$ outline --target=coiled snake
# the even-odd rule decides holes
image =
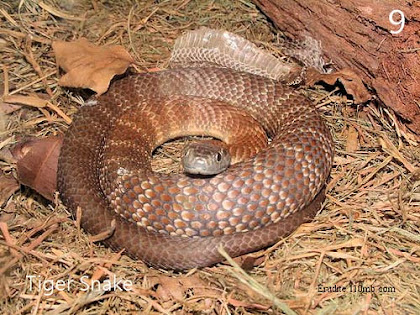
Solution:
[[[206,65],[187,67],[129,76],[115,82],[107,93],[99,98],[97,105],[81,107],[65,137],[59,160],[58,185],[62,200],[74,213],[79,206],[82,211],[82,226],[90,233],[97,234],[114,228],[112,235],[104,241],[114,249],[124,248],[130,256],[140,259],[153,266],[180,270],[210,265],[223,260],[217,249],[222,245],[230,255],[236,256],[269,246],[304,222],[313,217],[323,199],[322,189],[331,168],[333,151],[330,133],[312,104],[298,92],[270,78],[224,67]],[[262,126],[272,140],[269,146],[251,158],[232,166],[220,174],[209,177],[191,177],[184,174],[167,175],[151,172],[150,157],[155,147],[169,138],[184,135],[183,127],[189,119],[183,119],[187,108],[205,108],[196,119],[198,127],[202,125],[211,130],[214,108],[222,108],[225,103],[245,111]],[[225,120],[225,124],[247,124],[233,117]]]

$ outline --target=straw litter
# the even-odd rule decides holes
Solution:
[[[0,5],[0,49],[1,55],[0,98],[0,207],[0,312],[4,314],[90,314],[94,313],[195,314],[314,314],[319,312],[331,314],[418,314],[420,307],[420,150],[416,139],[393,113],[373,102],[365,106],[357,106],[338,88],[329,90],[319,87],[304,90],[325,117],[336,143],[336,154],[324,208],[313,222],[303,225],[292,235],[266,250],[251,254],[243,261],[237,259],[209,268],[182,273],[156,270],[92,241],[79,227],[61,203],[50,203],[29,188],[17,185],[15,163],[9,149],[27,137],[41,138],[61,133],[67,128],[76,109],[93,93],[85,90],[61,87],[57,83],[62,74],[55,62],[52,41],[73,41],[83,37],[98,46],[121,45],[134,57],[134,64],[129,71],[138,72],[166,67],[174,40],[185,31],[203,26],[226,29],[248,39],[282,59],[288,59],[282,48],[283,36],[249,0],[194,1],[186,0],[160,1],[116,1],[82,0],[48,1],[23,0],[19,1],[3,1]],[[181,141],[175,141],[158,148],[154,161],[155,170],[168,172],[177,171]]]

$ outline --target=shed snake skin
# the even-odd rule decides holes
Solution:
[[[329,131],[313,105],[297,91],[277,81],[260,74],[250,73],[238,69],[215,66],[206,63],[200,66],[175,68],[156,72],[133,75],[114,82],[106,94],[99,97],[96,105],[83,106],[75,116],[73,122],[66,133],[59,160],[58,175],[58,190],[64,203],[74,214],[79,207],[82,211],[81,224],[84,229],[95,235],[113,228],[112,234],[103,242],[115,249],[125,249],[130,256],[156,267],[181,270],[212,265],[224,259],[217,250],[220,245],[233,257],[269,246],[294,230],[302,223],[312,219],[324,199],[323,188],[332,166],[333,144]],[[150,156],[156,146],[171,138],[185,135],[187,129],[201,128],[217,137],[230,124],[246,125],[243,120],[237,118],[234,113],[220,125],[218,131],[211,119],[223,120],[224,114],[222,109],[226,104],[247,113],[260,124],[272,141],[268,146],[249,159],[233,165],[222,173],[211,177],[191,177],[184,174],[166,175],[153,172],[150,167]],[[193,127],[184,127],[189,124],[184,114],[187,110],[196,111]]]

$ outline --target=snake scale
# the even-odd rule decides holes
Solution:
[[[58,188],[64,204],[75,214],[78,208],[82,210],[81,223],[83,228],[95,235],[112,229],[112,234],[103,242],[115,249],[125,249],[128,254],[153,266],[178,270],[211,265],[223,260],[218,250],[220,245],[233,257],[269,246],[314,216],[324,198],[323,189],[332,165],[333,145],[329,131],[312,104],[297,91],[277,81],[263,76],[229,68],[208,66],[186,67],[128,76],[113,83],[107,93],[99,97],[96,105],[83,106],[75,116],[73,122],[66,133],[59,160],[58,175]],[[200,114],[200,124],[211,126],[212,109],[225,104],[246,112],[262,126],[271,140],[270,145],[249,159],[233,165],[220,174],[209,177],[192,177],[185,174],[167,175],[153,172],[150,167],[150,156],[155,147],[175,135],[183,135],[182,124],[178,122],[188,106],[194,108],[194,104],[208,108]],[[224,119],[226,124],[245,124],[239,118]]]

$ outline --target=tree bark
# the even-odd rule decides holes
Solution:
[[[420,137],[420,1],[416,0],[253,0],[286,36],[295,41],[302,41],[307,35],[321,42],[323,55],[328,60],[332,61],[336,69],[350,68],[356,72],[367,86],[373,90],[379,100],[405,120],[406,126]],[[391,31],[397,31],[400,26],[391,24],[389,17],[390,13],[396,9],[401,10],[405,16],[405,26],[399,34],[391,34]],[[400,21],[400,15],[394,13],[394,21]]]

